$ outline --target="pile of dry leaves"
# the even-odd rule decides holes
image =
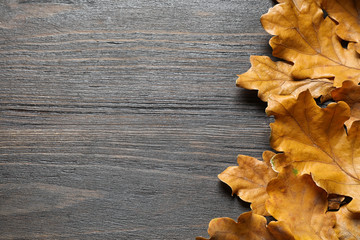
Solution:
[[[265,56],[251,56],[252,67],[238,78],[237,85],[244,88],[258,90],[258,96],[264,101],[268,102],[266,113],[276,119],[270,124],[271,130],[270,146],[279,154],[268,151],[263,152],[263,162],[248,156],[239,155],[238,166],[229,167],[219,175],[220,180],[228,184],[241,199],[251,203],[252,211],[241,214],[236,222],[229,218],[212,219],[208,230],[211,240],[262,239],[342,239],[360,239],[360,56],[360,0],[278,0],[279,3],[260,19],[266,31],[274,36],[270,41],[274,56],[285,60],[276,62]],[[333,101],[324,108],[319,107],[314,99],[319,97],[321,102]],[[275,220],[268,223],[265,216],[272,216]]]

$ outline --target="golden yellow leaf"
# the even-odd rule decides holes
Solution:
[[[230,218],[218,218],[211,220],[209,225],[208,232],[210,236],[210,240],[276,240],[269,232],[266,227],[267,222],[264,216],[255,214],[251,212],[247,212],[240,215],[237,222],[236,222]],[[196,240],[207,240],[201,237],[197,237]]]
[[[278,240],[282,239],[287,240],[297,240],[300,238],[295,238],[293,233],[289,226],[283,221],[271,221],[268,225],[268,229],[271,234]]]
[[[278,174],[271,169],[270,159],[276,154],[270,151],[265,151],[263,154],[263,160],[265,161],[260,161],[255,158],[243,155],[239,155],[237,160],[239,166],[233,166],[229,167],[218,176],[220,180],[230,186],[232,190],[232,193],[237,195],[243,200],[247,202],[251,202],[251,208],[255,214],[265,215],[269,215],[265,208],[265,202],[268,197],[266,192],[266,188],[269,181],[273,178]]]
[[[360,42],[360,2],[357,0],[317,0],[322,8],[326,11],[331,18],[335,20],[338,24],[336,27],[336,33],[344,40],[356,42]]]
[[[311,173],[315,182],[329,193],[350,196],[354,199],[347,206],[352,212],[360,212],[360,121],[354,122],[348,132],[344,129],[344,122],[349,119],[350,113],[349,107],[345,102],[333,103],[329,104],[326,108],[320,108],[316,104],[310,93],[307,91],[300,94],[298,99],[291,97],[274,96],[268,100],[269,105],[267,109],[267,115],[275,115],[275,122],[270,124],[271,130],[271,135],[270,144],[275,150],[284,152],[284,154],[277,154],[273,159],[274,168],[291,164],[302,174]]]
[[[335,212],[336,218],[335,232],[336,232],[339,239],[342,240],[360,240],[360,214],[358,213],[356,214],[348,211],[346,207],[341,207],[339,211]]]
[[[269,197],[266,203],[266,210],[280,222],[271,222],[268,227],[271,232],[278,232],[275,236],[285,234],[292,234],[296,240],[325,240],[337,239],[335,232],[333,228],[337,218],[332,214],[326,214],[328,205],[327,200],[327,193],[314,183],[310,175],[297,175],[292,166],[288,166],[282,170],[277,178],[271,181],[268,185],[267,190]]]
[[[252,66],[246,73],[240,75],[236,82],[237,86],[249,89],[257,89],[259,98],[266,102],[271,94],[284,95],[290,95],[297,97],[299,93],[308,89],[309,89],[315,99],[316,98],[322,96],[322,101],[325,101],[331,98],[330,92],[334,89],[332,80],[327,79],[313,79],[295,80],[291,75],[292,69],[292,65],[288,63],[279,61],[274,63],[269,57],[263,56],[251,56],[250,59]]]
[[[335,101],[345,101],[350,107],[351,111],[350,115],[350,119],[345,122],[346,126],[350,128],[353,122],[359,120],[360,120],[360,86],[355,84],[351,81],[344,81],[342,87],[336,89],[331,93],[332,97]]]
[[[360,76],[360,59],[355,49],[354,43],[349,43],[346,49],[342,47],[340,38],[335,34],[336,24],[333,20],[328,17],[324,19],[322,10],[314,0],[281,0],[279,4],[270,9],[268,13],[262,16],[261,21],[265,30],[271,34],[275,35],[269,42],[273,49],[273,55],[294,63],[292,70],[292,76],[297,79],[301,79],[334,78],[334,86],[339,88],[344,80],[351,80],[358,83]]]

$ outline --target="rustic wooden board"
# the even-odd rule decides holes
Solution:
[[[269,55],[271,51],[267,43],[270,37],[262,28],[259,19],[274,3],[270,0],[173,0],[165,1],[143,0],[9,0],[0,2],[0,85],[1,102],[0,129],[0,239],[193,239],[198,235],[207,236],[207,225],[212,218],[226,216],[235,218],[249,207],[231,195],[228,187],[218,181],[217,175],[229,165],[235,165],[237,153],[260,157],[263,150],[269,149],[268,143],[270,119],[265,116],[264,109],[266,105],[256,98],[256,92],[235,88],[236,75],[246,71],[250,66],[249,55]]]

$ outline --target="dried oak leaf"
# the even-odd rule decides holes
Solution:
[[[329,194],[328,197],[328,210],[339,210],[341,206],[344,203],[345,197],[346,196],[334,194]]]
[[[255,214],[251,212],[247,212],[240,215],[237,222],[236,222],[230,218],[216,218],[212,220],[209,224],[208,232],[210,236],[210,240],[276,240],[269,232],[266,226],[267,222],[265,217]],[[196,240],[207,240],[201,237],[197,237]]]
[[[271,94],[284,95],[290,95],[297,97],[299,93],[308,89],[310,90],[314,98],[322,96],[321,100],[325,101],[331,98],[330,92],[334,89],[332,80],[326,79],[313,79],[295,80],[291,75],[293,65],[288,63],[279,61],[274,63],[268,56],[251,56],[250,59],[252,66],[246,73],[239,75],[236,82],[237,86],[249,89],[257,89],[259,98],[266,102]]]
[[[261,21],[265,30],[271,34],[276,36],[271,38],[270,44],[273,49],[273,55],[294,63],[291,74],[294,78],[299,79],[334,78],[334,87],[340,87],[342,82],[346,80],[351,80],[357,83],[360,78],[360,59],[355,49],[355,43],[349,43],[347,49],[342,47],[340,38],[335,34],[336,24],[330,17],[323,18],[323,11],[314,0],[277,0],[281,2],[269,10],[269,12],[261,17]]]
[[[356,42],[360,42],[360,2],[357,0],[349,0],[345,1],[335,0],[317,0],[322,9],[324,9],[332,19],[334,19],[338,24],[336,27],[336,33],[344,40]]]
[[[346,207],[341,207],[339,211],[335,212],[336,218],[335,232],[336,232],[339,239],[342,240],[360,240],[360,214],[358,213],[356,214],[348,211]]]
[[[292,234],[295,239],[320,240],[325,240],[337,239],[335,232],[333,228],[336,222],[335,214],[326,214],[328,205],[326,192],[315,184],[310,175],[307,174],[301,175],[295,173],[291,165],[283,169],[277,178],[271,181],[268,185],[267,190],[269,197],[266,203],[266,210],[279,222],[270,222],[268,226],[270,232],[277,236],[285,234],[288,235]]]
[[[292,97],[273,96],[269,100],[269,104],[266,110],[267,114],[275,116],[275,122],[270,124],[271,130],[270,144],[275,150],[283,152],[285,154],[278,154],[274,157],[272,162],[274,168],[283,167],[290,164],[302,174],[311,173],[315,182],[329,193],[349,196],[353,198],[351,202],[347,205],[348,209],[354,212],[360,212],[360,121],[354,122],[348,132],[344,127],[344,122],[349,119],[350,113],[349,107],[345,102],[333,103],[329,104],[326,108],[321,108],[317,106],[309,91],[299,94],[298,100]]]
[[[342,86],[341,88],[337,88],[331,92],[332,98],[336,101],[345,101],[350,107],[351,111],[350,115],[350,119],[345,122],[346,126],[350,128],[353,122],[357,120],[360,120],[360,86],[355,84],[351,81],[345,81]]]
[[[229,167],[217,176],[220,180],[230,186],[232,190],[232,194],[236,194],[243,200],[247,202],[251,202],[251,208],[255,214],[265,215],[269,215],[265,208],[265,202],[268,197],[266,190],[267,185],[269,181],[273,178],[277,176],[277,172],[273,171],[270,163],[270,159],[276,154],[270,151],[265,151],[263,154],[263,161],[260,161],[255,158],[243,155],[239,155],[237,159],[239,166],[233,166]]]

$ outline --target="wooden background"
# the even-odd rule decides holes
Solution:
[[[216,178],[229,165],[236,165],[236,157],[239,153],[261,158],[262,151],[269,149],[269,120],[264,113],[265,105],[256,96],[256,92],[235,88],[236,75],[245,72],[250,66],[249,55],[270,55],[271,51],[268,45],[269,35],[262,29],[259,19],[274,3],[270,0],[118,0],[0,0],[0,89],[1,98],[0,133],[0,239],[193,239],[197,236],[207,237],[207,225],[212,218],[226,216],[236,219],[240,213],[247,211],[248,205],[231,196],[231,190]]]

